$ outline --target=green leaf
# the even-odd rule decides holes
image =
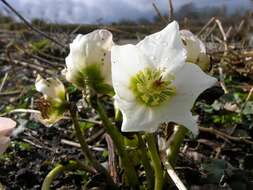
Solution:
[[[248,101],[250,102],[247,102],[242,112],[242,113],[246,115],[249,114],[253,114],[253,101]]]
[[[47,39],[41,39],[43,40],[36,41],[31,43],[32,49],[34,52],[35,52],[46,49],[47,48],[50,46],[50,41]]]
[[[232,167],[229,163],[224,160],[216,159],[210,159],[202,164],[202,169],[206,172],[207,176],[207,179],[209,183],[214,183],[218,184],[220,181],[222,177],[225,173],[231,173],[233,168]]]
[[[80,122],[80,127],[82,131],[84,131],[90,128],[94,127],[95,124],[88,122]]]
[[[36,129],[40,127],[40,124],[37,123],[32,121],[28,121],[28,124],[27,122],[26,127],[32,129]]]
[[[67,88],[67,92],[70,94],[76,92],[77,89],[74,85],[70,84]]]
[[[31,145],[25,142],[16,141],[12,141],[12,146],[14,146],[18,148],[19,150],[24,151],[31,151],[32,148]]]

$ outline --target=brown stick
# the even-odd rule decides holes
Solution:
[[[174,12],[172,0],[168,0],[169,6],[169,22],[171,22],[172,21],[174,16]]]
[[[45,72],[47,74],[52,75],[56,72],[55,71],[47,69],[44,68],[38,65],[33,64],[26,62],[12,59],[11,62],[15,64],[23,66],[29,68],[36,70],[40,72]],[[5,58],[1,57],[0,56],[0,60],[3,61],[7,61]]]
[[[155,2],[152,2],[152,6],[153,6],[159,18],[166,24],[168,24],[168,22],[162,14],[156,5]]]
[[[227,40],[229,37],[230,39],[231,32],[233,28],[234,27],[230,26],[226,33]]]
[[[108,134],[105,134],[104,136],[107,143],[108,150],[109,154],[108,165],[109,172],[113,179],[116,184],[118,181],[119,175],[118,177],[117,170],[117,161],[115,153],[115,148],[113,142],[111,138]]]
[[[220,137],[225,138],[232,141],[238,142],[242,142],[253,145],[253,141],[249,140],[249,138],[247,137],[235,137],[227,134],[216,129],[212,128],[199,127],[200,131],[205,132],[212,133],[210,134],[216,135]]]
[[[224,57],[226,55],[228,50],[227,37],[221,22],[219,19],[215,19],[215,23],[216,22],[221,33],[223,38],[223,42],[225,51],[224,52]]]
[[[204,32],[208,26],[215,20],[215,17],[212,17],[202,28],[198,33],[197,36],[199,36],[202,32],[203,34],[203,30]]]

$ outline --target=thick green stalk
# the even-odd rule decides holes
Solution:
[[[186,128],[182,126],[176,125],[174,128],[174,132],[172,138],[171,136],[171,141],[169,145],[169,147],[167,151],[168,159],[169,163],[171,163],[173,165],[175,163],[177,155],[178,155],[180,148],[181,145],[184,139],[187,132],[187,130]]]
[[[157,150],[155,138],[153,134],[146,134],[146,139],[148,146],[150,154],[154,169],[155,175],[155,190],[161,190],[163,186],[163,172],[161,162],[161,160]]]
[[[103,173],[107,181],[108,185],[112,186],[110,187],[112,188],[116,188],[116,186],[113,181],[113,180],[106,170],[92,154],[83,136],[77,117],[76,105],[74,104],[70,104],[69,109],[70,113],[74,126],[76,134],[77,137],[81,146],[82,151],[84,155],[90,164],[95,168],[97,172],[99,172]]]
[[[52,182],[57,176],[58,174],[62,172],[66,169],[63,165],[59,164],[56,167],[50,171],[44,180],[42,186],[41,190],[50,190],[50,186]]]
[[[123,140],[124,138],[120,132],[118,130],[112,123],[109,119],[102,105],[97,98],[95,98],[91,100],[91,102],[93,107],[97,112],[99,114],[101,121],[102,119],[103,124],[105,127],[107,132],[111,137],[117,150],[117,152],[121,159],[124,170],[126,174],[127,179],[130,186],[134,188],[138,188],[139,184],[138,177],[134,167],[132,164],[131,160],[129,160],[129,156],[128,154],[124,148],[124,144]]]
[[[140,154],[141,161],[144,167],[146,173],[148,186],[148,189],[152,190],[154,187],[154,172],[150,163],[149,158],[147,152],[147,148],[143,139],[142,140],[142,136],[139,134],[137,134],[138,138]]]

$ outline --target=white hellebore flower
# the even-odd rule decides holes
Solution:
[[[43,119],[39,119],[40,121],[46,125],[48,124],[52,124],[56,122],[62,118],[65,110],[66,101],[65,94],[65,88],[63,84],[60,80],[55,78],[51,78],[45,79],[38,75],[35,82],[35,86],[37,91],[42,93],[44,97],[36,101],[37,108],[41,111],[41,115]]]
[[[7,148],[10,142],[10,137],[11,133],[15,127],[16,126],[16,122],[9,118],[1,117],[0,118],[0,154],[4,152]]]
[[[177,22],[173,22],[161,31],[148,36],[136,45],[113,46],[112,51],[112,76],[113,86],[116,94],[115,97],[116,104],[122,112],[123,118],[122,131],[141,131],[154,132],[162,122],[175,122],[183,125],[196,134],[198,133],[197,123],[197,118],[192,116],[191,110],[194,103],[199,94],[211,86],[216,83],[216,79],[205,74],[199,67],[194,64],[186,64],[186,52],[183,46]]]
[[[103,83],[111,85],[111,65],[110,56],[111,48],[113,44],[112,35],[110,31],[106,30],[96,30],[92,32],[84,35],[79,34],[73,41],[70,45],[70,52],[66,59],[66,68],[63,72],[67,80],[72,83],[79,88],[83,89],[86,85],[90,85],[95,89],[97,84]]]
[[[206,53],[206,49],[204,44],[198,37],[193,34],[188,30],[181,30],[180,32],[183,42],[184,46],[187,51],[187,57],[186,61],[189,63],[193,63],[198,65],[204,71],[208,71],[210,68],[210,58]]]

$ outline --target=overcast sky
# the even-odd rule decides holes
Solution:
[[[151,19],[156,15],[152,6],[152,0],[8,0],[9,3],[23,15],[28,19],[37,18],[41,18],[51,22],[81,23],[96,23],[101,17],[103,22],[109,22],[118,21],[125,18],[135,20],[143,17]],[[191,2],[195,3],[195,5],[199,7],[212,6],[219,6],[226,5],[229,10],[234,10],[241,7],[253,9],[253,3],[248,0],[174,0],[174,7],[177,11],[177,9],[184,4]],[[163,13],[167,12],[168,6],[168,0],[155,0],[157,5]],[[9,14],[6,10],[0,0],[0,11]]]

